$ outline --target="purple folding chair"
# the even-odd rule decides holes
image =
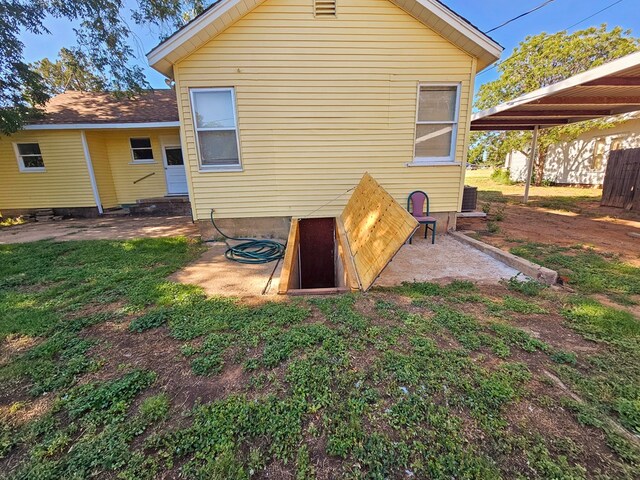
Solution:
[[[431,216],[430,215],[430,207],[428,195],[422,191],[414,191],[409,194],[407,202],[407,209],[420,224],[425,225],[425,233],[424,238],[427,239],[427,234],[429,229],[432,231],[431,236],[432,244],[435,244],[436,222],[436,218]],[[410,245],[412,242],[413,234],[409,241]],[[425,202],[426,204],[426,211],[425,208]]]

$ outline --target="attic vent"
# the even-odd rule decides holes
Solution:
[[[314,15],[317,17],[336,17],[336,0],[314,0]]]

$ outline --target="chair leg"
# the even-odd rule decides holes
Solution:
[[[436,225],[436,223],[433,223],[432,226],[432,244],[435,244]]]
[[[429,229],[429,224],[424,224],[425,230],[424,236],[425,240],[427,238],[427,234]]]

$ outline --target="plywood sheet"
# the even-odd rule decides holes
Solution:
[[[361,287],[365,292],[369,289],[376,279],[402,246],[418,227],[418,222],[388,193],[376,181],[371,175],[365,173],[352,195],[340,217],[345,229],[355,267]]]

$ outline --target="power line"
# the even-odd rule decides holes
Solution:
[[[568,30],[584,22],[605,11],[609,9],[622,2],[624,0],[617,0],[609,5],[594,13],[567,27],[562,30]],[[491,70],[502,64],[504,61],[502,62],[497,62],[487,68],[481,72],[478,73],[477,76],[486,73]]]
[[[566,28],[566,30],[570,29],[585,21],[614,6],[622,2],[624,0],[619,0],[615,2],[589,16],[579,22],[576,23]]]
[[[546,0],[546,1],[530,10],[510,19],[495,27],[484,32],[486,34],[490,33],[509,24],[538,10],[551,3],[556,0]]]

